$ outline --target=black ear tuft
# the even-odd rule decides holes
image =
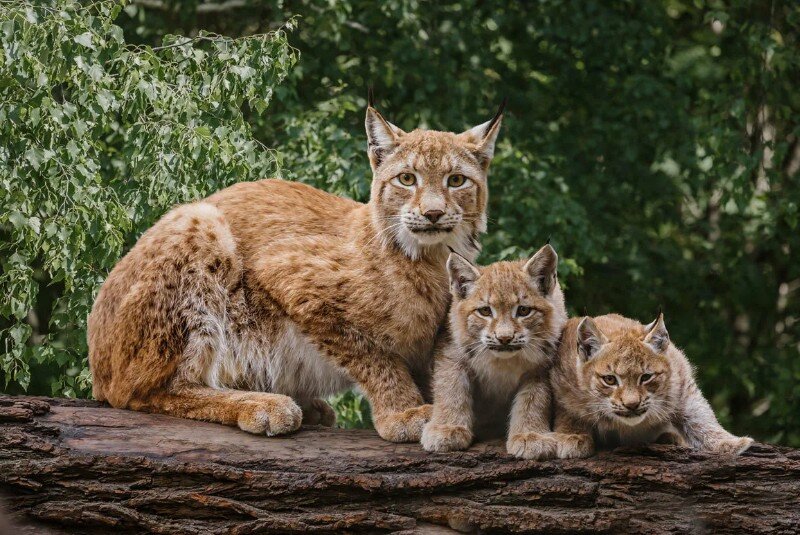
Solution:
[[[374,108],[374,91],[372,83],[371,82],[368,86],[368,106]]]
[[[503,115],[505,109],[508,101],[508,97],[504,97],[495,115],[491,120],[487,128],[486,127],[486,132],[491,131],[492,127],[498,122]]]

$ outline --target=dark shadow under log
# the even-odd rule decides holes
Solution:
[[[800,451],[758,443],[742,457],[720,457],[667,446],[605,452],[586,460],[539,462],[519,460],[505,454],[500,443],[479,444],[464,453],[428,454],[415,444],[394,445],[383,441],[372,431],[310,427],[288,437],[268,438],[213,424],[112,409],[92,401],[0,396],[0,495],[16,518],[52,533],[98,533],[147,532],[171,534],[232,533],[355,532],[449,533],[457,531],[548,533],[602,532],[623,533],[800,533]]]

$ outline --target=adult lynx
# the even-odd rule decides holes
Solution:
[[[295,431],[302,421],[332,425],[335,414],[321,398],[356,383],[370,400],[377,432],[388,441],[417,441],[431,412],[412,376],[429,371],[435,333],[444,319],[449,297],[445,264],[449,246],[472,259],[478,250],[477,237],[486,227],[487,173],[500,125],[502,108],[492,120],[460,134],[420,130],[405,132],[389,123],[370,105],[366,118],[369,158],[373,173],[370,203],[361,204],[296,183],[273,180],[237,184],[196,203],[176,207],[148,230],[112,271],[102,287],[89,318],[88,336],[95,397],[118,407],[237,425],[245,431],[273,435]]]

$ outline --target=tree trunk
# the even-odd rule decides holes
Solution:
[[[743,457],[712,456],[666,445],[605,452],[586,460],[539,462],[519,460],[505,454],[501,443],[481,443],[461,453],[428,454],[415,444],[398,445],[384,442],[372,431],[306,427],[289,437],[269,438],[214,424],[112,409],[93,401],[0,396],[0,494],[17,520],[57,533],[149,532],[171,534],[222,533],[367,532],[444,533],[463,531],[548,533],[603,532],[634,533],[797,533],[800,529],[800,451],[757,443]]]

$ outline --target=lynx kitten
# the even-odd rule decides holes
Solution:
[[[555,407],[554,438],[560,458],[589,456],[595,448],[651,442],[670,442],[719,453],[740,454],[752,444],[751,437],[735,437],[722,428],[695,381],[692,367],[683,353],[671,343],[662,314],[648,326],[612,313],[596,318],[570,319],[565,327],[557,359],[551,374]]]
[[[551,245],[545,245],[529,261],[500,262],[484,267],[475,267],[458,254],[451,254],[448,263],[453,300],[449,317],[449,331],[438,341],[435,361],[433,418],[423,429],[421,443],[427,451],[447,451],[467,448],[472,442],[476,427],[499,423],[504,431],[508,428],[507,448],[510,453],[525,458],[554,457],[553,443],[539,439],[550,430],[550,400],[548,372],[566,315],[563,296],[556,275],[558,257]]]

